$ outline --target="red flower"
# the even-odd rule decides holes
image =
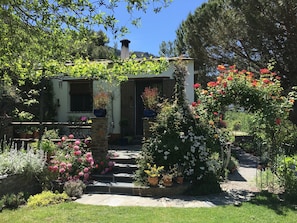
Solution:
[[[213,112],[213,113],[216,117],[218,114],[218,112]]]
[[[229,67],[231,70],[234,70],[236,67],[237,66],[233,65]]]
[[[275,125],[280,125],[281,123],[281,119],[280,118],[276,118],[275,123],[277,124]]]
[[[228,87],[227,86],[227,82],[224,82],[223,85],[224,88]]]
[[[274,77],[278,80],[280,80],[282,78],[279,76]]]
[[[253,80],[252,85],[252,86],[256,87],[257,85],[257,80]]]
[[[266,74],[270,73],[270,70],[266,68],[262,68],[264,69],[260,69],[260,73],[262,74]]]
[[[262,80],[264,82],[262,83],[269,84],[270,82],[270,80],[266,78]]]
[[[201,84],[197,83],[195,83],[194,86],[195,89],[200,88]]]
[[[230,76],[228,76],[227,79],[228,80],[230,81],[234,79]]]
[[[192,107],[196,107],[197,106],[197,102],[192,102]]]
[[[208,82],[207,85],[209,87],[213,87],[217,86],[217,83],[212,81],[210,82]]]

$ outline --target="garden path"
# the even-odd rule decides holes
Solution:
[[[258,158],[245,152],[239,148],[235,148],[240,165],[237,171],[229,175],[228,179],[220,185],[223,191],[221,194],[214,194],[203,196],[186,196],[164,197],[147,197],[123,195],[107,194],[85,194],[79,199],[75,201],[79,203],[95,205],[114,206],[132,206],[155,207],[212,207],[220,205],[237,204],[243,201],[246,201],[252,198],[258,190],[256,186],[257,166]]]

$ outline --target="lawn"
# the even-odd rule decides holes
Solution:
[[[44,222],[63,223],[71,222],[90,223],[95,222],[103,223],[107,222],[110,223],[114,222],[118,223],[133,222],[154,222],[158,223],[175,222],[180,222],[184,223],[191,222],[235,222],[237,223],[242,222],[246,223],[251,222],[267,222],[271,223],[276,222],[296,222],[297,216],[297,211],[296,206],[289,205],[279,201],[273,196],[258,196],[254,201],[243,203],[241,207],[236,207],[232,205],[209,208],[174,208],[120,207],[94,206],[78,204],[73,202],[33,209],[25,206],[16,210],[4,210],[0,215],[0,223],[37,223]]]

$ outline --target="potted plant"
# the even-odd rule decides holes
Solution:
[[[175,181],[179,184],[183,184],[184,178],[183,172],[183,168],[180,166],[176,164],[173,169]]]
[[[153,166],[149,163],[147,163],[147,167],[149,168],[143,171],[148,175],[148,180],[149,184],[153,186],[157,186],[159,182],[159,177],[164,168],[164,166],[160,166],[158,167],[155,163]]]
[[[93,98],[94,110],[94,115],[97,117],[105,117],[106,115],[106,107],[109,102],[110,98],[109,94],[107,92],[101,91],[96,94],[95,94]]]
[[[162,175],[162,181],[164,186],[168,187],[172,186],[173,182],[173,174],[171,173],[166,173]]]
[[[158,104],[159,96],[158,89],[156,88],[146,87],[144,90],[144,91],[141,96],[144,106],[144,117],[155,117],[156,115],[156,109]]]

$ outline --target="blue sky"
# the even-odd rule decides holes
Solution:
[[[148,52],[153,54],[158,57],[159,53],[159,46],[162,41],[172,41],[176,38],[175,32],[183,20],[185,20],[189,14],[189,13],[194,12],[196,8],[200,6],[208,0],[173,0],[169,7],[162,9],[162,11],[156,14],[154,12],[150,11],[145,14],[144,13],[136,15],[141,17],[141,26],[137,28],[130,25],[130,18],[128,14],[124,12],[124,9],[119,8],[115,15],[120,21],[119,24],[128,26],[130,33],[121,38],[116,40],[109,36],[110,40],[109,46],[113,46],[116,41],[118,44],[118,48],[120,48],[120,43],[118,42],[122,39],[128,39],[131,41],[130,46],[130,51],[137,51]]]

